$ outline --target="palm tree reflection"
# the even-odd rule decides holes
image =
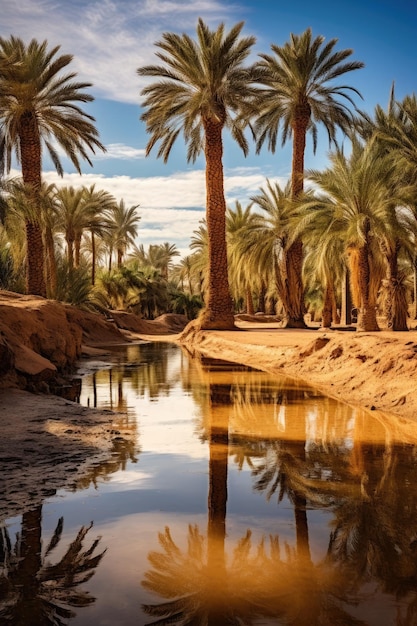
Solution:
[[[77,535],[59,561],[52,563],[50,557],[61,540],[63,529],[63,517],[59,519],[53,535],[45,551],[42,551],[42,504],[22,515],[21,532],[17,537],[13,547],[6,527],[0,528],[0,623],[16,626],[63,626],[76,615],[72,608],[86,607],[95,602],[95,598],[79,587],[88,581],[94,574],[105,552],[96,553],[101,538],[95,539],[88,548],[84,547],[86,536],[93,524],[81,527]]]
[[[238,425],[237,403],[243,398],[232,383],[231,373],[205,367],[203,378],[209,390],[206,406],[205,426],[209,447],[209,482],[207,535],[203,535],[197,526],[188,526],[188,548],[184,550],[174,541],[168,526],[159,536],[160,551],[152,551],[149,555],[151,569],[146,572],[142,585],[149,591],[168,600],[164,603],[143,605],[144,611],[154,619],[150,624],[192,624],[203,626],[250,625],[265,619],[272,623],[306,625],[323,624],[363,624],[344,610],[350,593],[346,577],[333,561],[326,558],[317,567],[311,563],[306,512],[306,481],[303,473],[305,459],[294,446],[282,451],[288,457],[286,469],[282,464],[277,476],[277,465],[265,465],[257,474],[258,480],[273,493],[276,488],[287,490],[296,510],[297,541],[295,549],[286,544],[282,550],[278,535],[270,536],[268,543],[263,537],[254,545],[250,529],[236,544],[232,552],[228,554],[226,538],[226,516],[228,457],[231,453],[229,445],[229,423],[232,417],[234,426],[239,430],[239,438],[234,434],[233,455],[238,450],[237,439],[253,441],[249,448],[258,459],[276,440],[270,438],[274,429],[263,420],[257,435],[258,446],[254,444],[253,420],[249,420],[245,436],[242,420]],[[269,396],[270,388],[251,388],[249,406],[253,406],[256,393],[264,391],[263,401],[273,409],[273,398]],[[297,510],[302,512],[297,518]]]
[[[191,624],[211,626],[225,626],[229,624],[249,624],[257,616],[262,614],[259,604],[260,598],[255,594],[253,581],[260,581],[261,570],[256,571],[258,560],[251,553],[251,535],[249,531],[238,543],[231,558],[227,558],[225,549],[228,457],[228,424],[231,399],[231,383],[209,385],[209,408],[206,425],[209,447],[209,480],[207,536],[202,535],[197,525],[188,527],[188,546],[186,551],[182,551],[172,538],[169,526],[158,536],[162,552],[151,551],[148,556],[152,569],[146,572],[142,584],[148,590],[169,600],[163,603],[143,605],[144,612],[157,619],[151,624]],[[211,378],[209,369],[206,375]]]
[[[186,549],[176,541],[168,526],[159,536],[160,549],[149,553],[150,567],[142,583],[145,588],[166,601],[142,606],[154,624],[227,625],[274,624],[302,626],[364,625],[369,606],[388,602],[391,622],[399,626],[410,626],[417,623],[417,489],[417,448],[409,443],[417,438],[407,431],[408,444],[400,443],[399,425],[336,403],[330,399],[315,400],[315,394],[301,387],[273,384],[263,373],[206,369],[199,363],[200,384],[194,391],[204,414],[201,423],[202,438],[209,443],[209,473],[208,518],[206,534],[194,525],[189,525]],[[294,539],[284,543],[277,535],[255,540],[250,530],[232,548],[226,534],[226,511],[229,455],[240,470],[247,464],[251,472],[255,489],[271,500],[275,497],[279,508],[289,502],[294,510]],[[323,516],[331,522],[329,526],[320,524],[320,533],[312,533]],[[316,525],[309,529],[309,519],[314,513]]]

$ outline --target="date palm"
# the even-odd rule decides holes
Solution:
[[[12,36],[8,39],[0,38],[0,57],[16,59],[10,66],[1,65],[0,76],[0,152],[4,157],[5,171],[10,171],[13,152],[21,166],[23,181],[31,191],[31,202],[33,206],[32,218],[26,220],[27,254],[27,291],[45,297],[44,256],[41,225],[35,216],[40,209],[40,196],[43,147],[47,150],[59,175],[64,173],[54,141],[70,159],[77,171],[81,173],[79,157],[91,164],[88,152],[97,149],[106,150],[99,140],[93,117],[82,111],[78,104],[92,101],[93,97],[84,91],[91,83],[75,82],[76,73],[61,74],[74,58],[68,54],[58,56],[59,46],[49,49],[47,41],[40,43],[33,38],[27,45],[18,37]]]
[[[138,231],[138,223],[141,219],[137,212],[138,205],[134,205],[127,207],[123,199],[120,202],[115,204],[112,209],[109,216],[110,236],[111,247],[116,250],[117,256],[117,266],[120,268],[123,262],[123,258],[128,247],[133,244]]]
[[[311,210],[307,203],[307,209],[303,210],[302,205],[293,213],[291,224],[291,237],[301,237],[306,247],[303,271],[306,283],[318,284],[323,294],[322,299],[322,327],[329,328],[332,323],[339,323],[337,312],[337,300],[338,286],[342,287],[346,271],[344,233],[341,223],[335,220],[333,205],[323,205],[319,211]],[[308,193],[299,199],[301,203],[303,197],[308,198]]]
[[[397,167],[398,183],[404,191],[403,205],[408,207],[408,216],[403,207],[397,212],[396,223],[400,226],[397,238],[392,240],[389,245],[385,245],[388,270],[385,291],[389,322],[389,326],[396,330],[407,330],[407,313],[406,290],[404,282],[404,275],[398,270],[398,255],[401,248],[409,248],[408,253],[414,272],[414,317],[417,317],[416,301],[417,287],[417,254],[411,238],[411,247],[404,244],[414,229],[413,224],[417,216],[416,187],[417,159],[417,99],[415,95],[407,96],[400,103],[395,99],[394,84],[391,89],[387,110],[383,109],[380,105],[376,105],[373,117],[362,112],[357,124],[357,128],[360,135],[367,140],[374,140],[383,154],[391,154]],[[403,223],[408,221],[408,227]],[[404,232],[408,233],[404,239]]]
[[[82,187],[75,188],[70,186],[68,187],[62,187],[58,190],[56,195],[58,206],[58,225],[59,229],[64,235],[67,246],[67,257],[69,272],[79,265],[79,259],[76,253],[76,241],[81,238],[82,230],[86,225],[85,202],[85,189]]]
[[[95,284],[96,266],[96,237],[102,237],[108,234],[110,229],[109,217],[117,204],[115,199],[109,192],[102,190],[97,190],[93,184],[90,188],[84,188],[85,216],[85,222],[83,230],[88,230],[90,233],[91,255],[91,281],[93,286]],[[82,231],[78,241],[78,255],[80,248]]]
[[[188,147],[187,157],[192,163],[204,149],[206,168],[206,212],[209,247],[209,273],[206,306],[200,318],[201,328],[234,329],[234,322],[232,302],[229,289],[226,242],[224,181],[222,155],[223,151],[222,133],[225,128],[230,130],[233,138],[246,155],[248,146],[243,130],[245,123],[241,117],[258,92],[253,85],[253,68],[243,66],[255,41],[254,37],[240,37],[243,26],[242,22],[235,25],[228,33],[222,24],[212,32],[200,17],[197,27],[197,41],[185,34],[164,33],[157,45],[159,49],[157,55],[163,64],[138,68],[138,75],[160,79],[143,89],[145,113],[141,116],[151,136],[147,146],[147,155],[159,143],[158,156],[167,161],[173,145],[181,132]]]
[[[291,188],[289,183],[283,188],[267,179],[266,185],[260,189],[257,194],[251,197],[252,202],[260,209],[260,219],[247,235],[246,244],[251,251],[251,255],[258,264],[259,271],[265,278],[265,283],[268,279],[268,270],[272,271],[278,296],[284,308],[288,323],[296,314],[288,287],[290,281],[291,271],[289,252],[289,219],[291,215]]]
[[[291,34],[290,41],[281,46],[271,45],[273,54],[260,54],[261,59],[257,64],[260,82],[264,85],[259,112],[255,124],[258,152],[267,140],[270,151],[275,152],[277,138],[280,133],[283,145],[292,136],[292,165],[291,184],[293,197],[297,197],[303,190],[304,172],[304,158],[307,132],[312,134],[314,152],[317,144],[317,125],[321,123],[326,129],[330,143],[336,143],[337,128],[346,132],[352,127],[353,119],[349,106],[354,105],[351,93],[360,95],[356,88],[345,85],[337,85],[334,81],[347,72],[362,68],[364,63],[356,61],[347,61],[353,51],[349,49],[334,51],[338,39],[332,39],[326,44],[323,35],[313,38],[311,29],[309,28],[300,35]],[[303,251],[301,238],[293,242],[288,251],[289,265],[288,296],[293,304],[288,312],[288,327],[304,327],[304,315],[302,272]]]
[[[384,249],[397,239],[398,225],[395,221],[394,208],[401,203],[400,190],[391,184],[395,176],[395,165],[388,155],[382,155],[373,142],[363,146],[357,141],[353,141],[351,156],[346,157],[340,149],[331,155],[331,167],[321,172],[312,170],[307,177],[322,189],[323,194],[313,195],[304,201],[304,209],[311,214],[304,219],[316,219],[318,214],[333,212],[332,229],[334,236],[342,237],[349,264],[353,301],[359,311],[357,330],[368,331],[379,331],[376,315],[377,296],[385,270],[383,257]]]
[[[236,200],[234,208],[228,207],[226,215],[226,224],[230,280],[235,301],[241,298],[245,300],[245,309],[247,314],[252,315],[255,313],[253,298],[253,293],[259,286],[259,278],[256,272],[253,271],[253,264],[248,254],[242,253],[241,249],[244,245],[249,234],[258,223],[259,216],[251,209],[251,204],[243,208],[240,202]]]

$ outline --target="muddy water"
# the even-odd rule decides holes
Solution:
[[[128,626],[148,624],[209,625],[243,624],[344,625],[406,625],[417,624],[417,448],[402,441],[397,428],[388,427],[381,416],[349,408],[287,379],[223,363],[190,358],[174,345],[157,343],[125,346],[114,351],[111,365],[94,363],[82,381],[81,404],[120,411],[119,424],[134,434],[131,445],[116,436],[111,459],[94,467],[72,492],[62,491],[29,513],[9,520],[0,531],[0,624],[34,626],[49,624]]]

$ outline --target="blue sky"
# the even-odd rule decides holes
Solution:
[[[144,125],[139,119],[141,113],[140,94],[146,79],[137,75],[136,68],[155,62],[155,43],[165,31],[194,34],[198,18],[202,17],[213,29],[222,21],[229,27],[240,21],[245,21],[244,34],[255,36],[254,57],[261,52],[269,53],[271,44],[283,45],[292,33],[299,34],[311,26],[314,36],[322,35],[327,39],[338,38],[336,49],[353,48],[352,59],[364,61],[365,68],[346,75],[342,81],[361,91],[364,100],[355,99],[360,108],[372,112],[376,104],[386,105],[393,80],[398,100],[416,91],[415,68],[417,29],[417,0],[319,0],[315,2],[303,0],[241,0],[231,1],[209,0],[58,0],[20,0],[15,4],[7,0],[0,0],[0,35],[6,38],[13,34],[28,42],[32,38],[49,41],[50,46],[61,45],[60,53],[74,55],[70,68],[78,73],[78,78],[93,83],[89,91],[95,98],[94,102],[84,105],[84,110],[95,117],[101,140],[108,151],[92,157],[94,168],[85,163],[82,177],[75,173],[69,162],[63,157],[65,176],[59,179],[46,159],[44,163],[44,179],[58,184],[91,185],[110,191],[119,201],[122,197],[127,205],[140,204],[139,244],[173,242],[184,255],[187,251],[192,234],[204,214],[205,191],[204,180],[204,162],[201,157],[195,164],[187,163],[185,146],[180,138],[166,165],[153,154],[146,158],[144,153],[148,137]],[[291,145],[272,154],[265,149],[258,156],[252,147],[246,159],[225,132],[224,139],[225,188],[227,203],[232,206],[239,199],[245,206],[268,177],[285,182],[290,172]],[[306,153],[306,167],[323,168],[327,164],[328,143],[323,137],[314,156],[309,138]]]

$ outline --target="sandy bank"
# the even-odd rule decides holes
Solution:
[[[178,336],[178,340],[192,355],[200,351],[203,355],[237,362],[273,373],[286,375],[300,379],[319,389],[326,394],[353,405],[360,405],[366,408],[383,411],[417,421],[417,331],[363,333],[341,330],[300,330],[284,329],[277,326],[239,323],[240,331],[196,331],[191,328]]]

